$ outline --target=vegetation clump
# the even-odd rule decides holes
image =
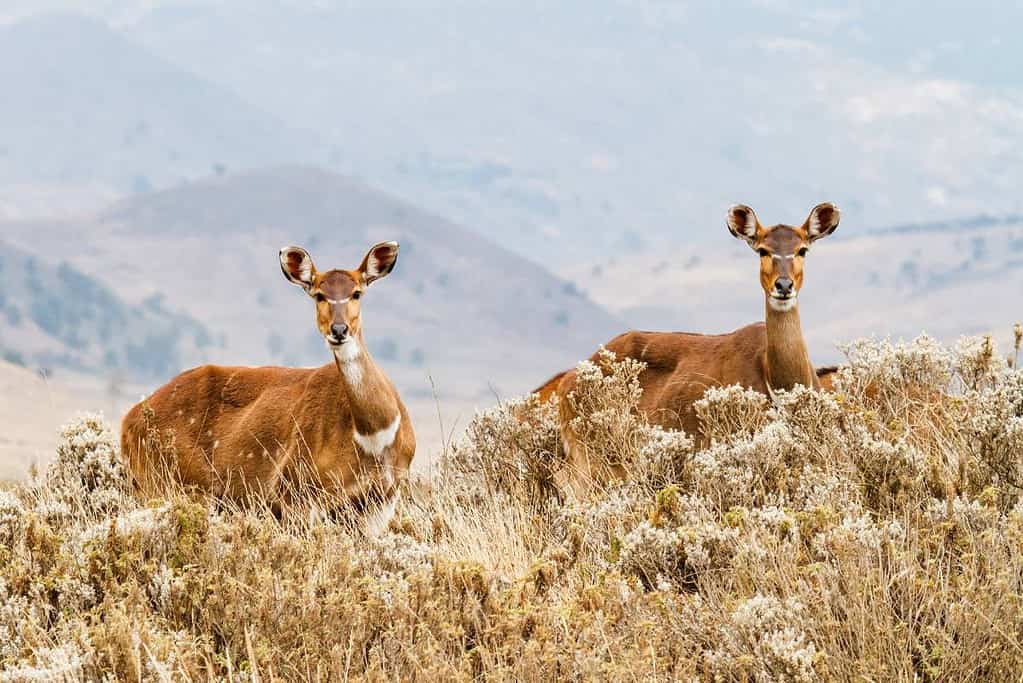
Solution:
[[[54,464],[44,476],[0,495],[0,680],[346,680],[551,680],[572,679],[768,681],[859,680],[1010,680],[1023,668],[1023,370],[996,354],[989,340],[970,338],[948,349],[925,337],[909,343],[862,341],[850,345],[833,394],[798,388],[772,400],[734,386],[709,391],[697,407],[707,443],[647,424],[637,412],[636,363],[605,357],[598,367],[581,366],[574,404],[576,436],[629,473],[625,480],[605,482],[584,500],[563,495],[556,485],[562,459],[556,406],[527,397],[479,414],[432,480],[410,483],[388,532],[362,538],[345,519],[313,522],[296,513],[280,519],[258,505],[215,504],[181,489],[151,501],[132,495],[110,431],[97,416],[86,416],[65,428]]]

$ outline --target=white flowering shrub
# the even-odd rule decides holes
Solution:
[[[633,461],[643,440],[646,424],[638,413],[637,407],[642,393],[639,378],[646,364],[631,358],[617,359],[612,351],[602,347],[597,351],[597,361],[581,361],[576,368],[575,385],[567,398],[570,417],[567,428],[592,459],[612,467],[633,468]]]
[[[694,409],[699,420],[704,439],[709,443],[730,441],[733,437],[750,437],[767,424],[769,403],[768,397],[759,392],[736,385],[721,387],[709,387],[702,398],[694,403]]]
[[[806,681],[815,680],[1016,680],[1023,669],[1023,442],[1023,374],[988,339],[967,339],[948,349],[924,337],[909,343],[856,341],[831,393],[799,388],[767,398],[738,387],[716,388],[696,408],[709,437],[705,443],[647,423],[640,411],[639,364],[605,354],[581,367],[573,405],[519,399],[477,416],[461,441],[443,457],[439,477],[407,483],[388,533],[365,539],[343,515],[275,517],[262,506],[210,502],[170,487],[163,500],[143,501],[130,496],[111,433],[94,417],[67,427],[54,465],[44,478],[0,495],[0,680],[284,680],[315,675],[325,680],[625,680]],[[569,416],[580,447],[614,465],[618,474],[586,495],[563,497],[555,487],[568,464],[560,442],[560,411]]]
[[[128,477],[119,455],[119,447],[113,433],[100,414],[84,414],[61,428],[55,457],[45,473],[45,492],[40,498],[41,510],[54,519],[80,509],[91,514],[100,514],[119,511],[127,504],[129,487]]]
[[[21,539],[25,525],[25,507],[17,495],[12,491],[0,489],[0,555],[5,548],[11,549]]]
[[[776,681],[796,681],[807,682],[820,680],[824,671],[822,654],[805,630],[807,624],[803,606],[799,601],[757,594],[739,604],[731,613],[727,622],[720,630],[720,638],[716,647],[705,653],[707,664],[717,678],[737,680]]]
[[[476,415],[467,428],[465,435],[442,459],[442,471],[447,479],[483,480],[484,487],[473,487],[467,493],[470,497],[498,493],[531,499],[541,503],[558,495],[553,475],[564,463],[558,420],[557,399],[542,403],[537,394],[506,402]]]

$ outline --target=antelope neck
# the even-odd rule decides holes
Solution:
[[[360,334],[334,350],[335,362],[339,371],[341,384],[344,389],[356,432],[360,435],[367,436],[375,435],[396,425],[400,414],[396,395],[391,384],[367,350],[362,335]]]
[[[766,370],[768,386],[773,390],[791,390],[797,383],[813,388],[815,375],[803,336],[798,308],[798,303],[789,310],[785,311],[775,310],[768,301],[766,307],[766,330],[767,338],[766,361]]]

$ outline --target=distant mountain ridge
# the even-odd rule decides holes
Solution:
[[[141,377],[162,376],[179,365],[183,357],[198,357],[214,343],[207,328],[187,315],[166,310],[159,297],[151,297],[140,305],[128,305],[107,286],[63,261],[54,265],[30,253],[0,241],[0,352],[5,360],[34,367],[70,369],[83,372],[126,373]]]
[[[74,14],[47,14],[0,28],[0,84],[3,88],[3,105],[0,109],[0,183],[104,184],[121,193],[142,192],[243,167],[320,158],[325,148],[313,135],[296,131],[278,119],[263,112],[222,86],[214,85],[163,60],[97,20]]]
[[[526,390],[552,372],[582,356],[590,347],[620,327],[622,323],[585,297],[569,282],[468,230],[349,178],[311,167],[283,166],[203,180],[122,201],[96,215],[69,221],[0,223],[0,230],[19,244],[67,260],[138,304],[158,293],[167,308],[186,311],[207,326],[214,343],[193,356],[182,356],[182,365],[204,359],[233,364],[317,365],[330,359],[315,325],[313,306],[305,295],[281,277],[277,253],[282,245],[295,243],[307,248],[320,268],[355,268],[373,242],[394,239],[402,244],[397,269],[385,280],[373,285],[363,302],[367,342],[403,386],[428,394],[427,374],[433,375],[442,391],[473,395]]]

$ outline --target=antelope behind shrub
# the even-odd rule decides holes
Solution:
[[[372,247],[356,270],[318,271],[306,250],[292,246],[280,250],[280,264],[286,279],[302,288],[314,302],[316,323],[334,357],[332,362],[316,369],[204,366],[182,373],[128,412],[122,423],[122,453],[142,489],[158,487],[167,475],[184,485],[195,485],[218,496],[242,500],[257,492],[268,499],[275,509],[283,509],[311,488],[340,503],[349,503],[362,513],[363,528],[371,534],[385,527],[394,512],[400,480],[405,476],[415,452],[415,436],[405,408],[393,384],[371,357],[364,342],[361,307],[366,287],[389,274],[397,262],[398,243],[384,242]]]
[[[739,205],[729,208],[726,225],[733,236],[746,242],[759,257],[759,282],[765,298],[766,320],[720,335],[668,332],[629,331],[609,341],[605,346],[619,357],[631,357],[647,364],[639,379],[643,390],[639,408],[651,422],[700,436],[700,427],[693,405],[709,387],[737,384],[771,395],[774,390],[789,390],[798,385],[821,388],[820,373],[829,387],[834,368],[813,369],[804,339],[798,308],[798,296],[803,285],[805,260],[812,244],[835,231],[841,214],[835,206],[826,202],[815,207],[801,226],[778,225],[763,227],[751,207]],[[624,477],[624,472],[600,472],[601,464],[591,462],[569,427],[574,415],[569,398],[575,383],[575,370],[558,374],[537,390],[543,400],[555,394],[559,395],[563,443],[568,459],[570,485],[578,492],[586,490],[592,480],[612,476]]]

